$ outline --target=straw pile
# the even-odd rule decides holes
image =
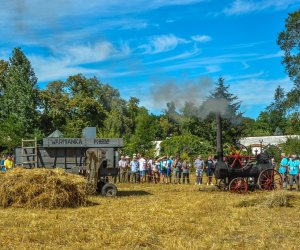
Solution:
[[[238,203],[237,207],[247,207],[256,206],[266,208],[287,207],[292,207],[292,201],[295,197],[287,191],[283,190],[276,190],[278,191],[269,192],[256,198],[243,200]]]
[[[52,170],[48,169],[33,169],[29,170],[27,169],[17,168],[11,171],[8,171],[0,176],[0,205],[3,207],[7,207],[11,206],[15,207],[38,208],[51,208],[49,209],[68,207],[76,207],[86,205],[87,201],[86,186],[85,180],[82,177],[67,173],[61,169],[56,169]]]

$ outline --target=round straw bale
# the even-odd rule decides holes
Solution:
[[[52,209],[56,208],[73,207],[83,206],[87,204],[86,182],[83,177],[67,173],[62,169],[31,169],[15,168],[14,170],[8,171],[0,176],[0,206],[5,207],[13,206],[14,207],[39,208],[48,208]]]

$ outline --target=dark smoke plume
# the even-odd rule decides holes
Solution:
[[[178,110],[182,110],[186,114],[197,117],[201,119],[205,119],[209,114],[214,113],[220,113],[223,117],[227,116],[229,104],[227,100],[222,98],[216,99],[212,98],[208,98],[210,92],[213,88],[213,83],[212,79],[208,78],[203,78],[195,82],[190,81],[184,83],[168,82],[164,84],[159,84],[153,85],[151,93],[154,107],[164,107],[168,103],[173,102]]]

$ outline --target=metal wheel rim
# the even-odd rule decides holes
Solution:
[[[268,190],[268,191],[272,190],[281,189],[283,183],[282,178],[280,174],[277,170],[272,169],[268,169],[263,171],[262,171],[259,176],[258,181],[259,188],[262,190]]]
[[[246,193],[248,190],[248,186],[247,179],[243,178],[235,178],[230,182],[229,189],[230,191],[234,193]]]
[[[115,192],[113,188],[109,188],[106,192],[106,196],[109,197],[111,197],[115,195]]]

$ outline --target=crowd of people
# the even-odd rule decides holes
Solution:
[[[151,183],[164,183],[189,184],[191,180],[190,176],[192,165],[195,171],[195,184],[199,185],[203,184],[203,177],[205,172],[206,178],[206,185],[213,185],[213,179],[216,160],[214,157],[210,156],[205,160],[199,155],[193,162],[193,164],[186,160],[181,160],[179,157],[165,156],[155,159],[147,158],[139,154],[135,154],[131,157],[122,155],[118,163],[119,170],[119,174],[118,178],[119,182],[138,183],[142,183],[146,182]],[[288,155],[282,154],[278,170],[283,180],[283,188],[289,188],[291,191],[295,182],[298,190],[300,192],[300,157],[296,155]],[[14,156],[10,155],[2,155],[0,162],[1,173],[14,168]]]
[[[281,157],[282,158],[280,164],[278,171],[282,177],[283,183],[283,188],[288,188],[288,184],[289,186],[289,190],[293,190],[292,189],[294,182],[295,182],[297,186],[297,190],[300,191],[300,183],[299,178],[300,180],[300,174],[299,170],[300,166],[300,160],[299,156],[295,155],[288,155],[282,154]]]
[[[137,154],[132,157],[122,155],[119,162],[118,166],[120,170],[119,173],[119,182],[144,183],[144,182],[153,183],[165,183],[167,184],[172,183],[181,184],[190,183],[190,174],[191,166],[190,162],[186,160],[182,160],[178,157],[174,158],[171,156],[166,156],[155,159],[146,158],[142,155]],[[203,175],[205,171],[207,178],[207,185],[213,185],[213,174],[215,166],[215,162],[212,156],[209,156],[207,160],[203,160],[201,156],[198,156],[195,160],[193,165],[195,169],[196,180],[195,184],[201,185],[203,181]]]
[[[11,170],[14,166],[14,156],[8,155],[2,155],[0,162],[0,164],[1,172],[5,172],[7,170]]]

